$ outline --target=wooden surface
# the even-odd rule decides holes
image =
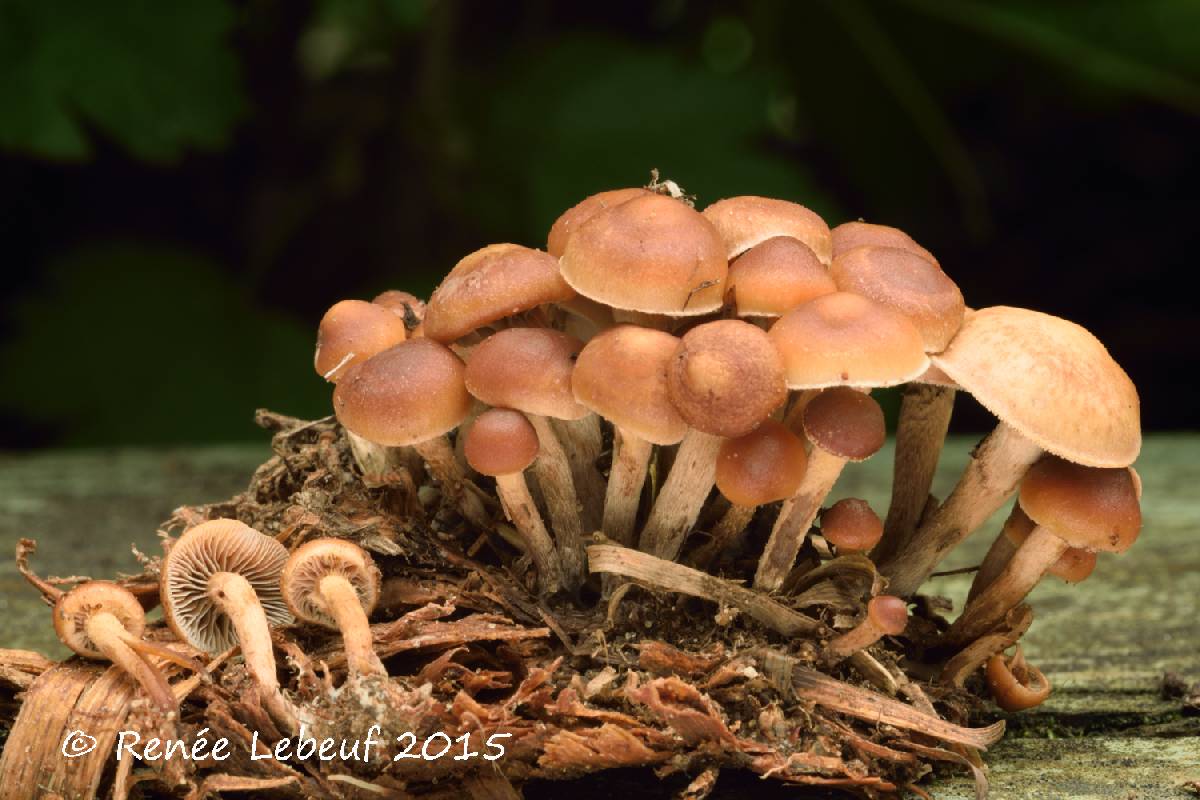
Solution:
[[[1037,618],[1025,641],[1028,655],[1052,680],[1056,692],[1043,708],[1010,718],[1010,735],[988,754],[994,800],[1029,800],[1071,798],[1162,800],[1200,796],[1184,788],[1188,781],[1200,781],[1200,718],[1181,716],[1179,703],[1160,700],[1157,686],[1168,669],[1200,682],[1200,436],[1149,437],[1137,466],[1144,482],[1145,525],[1141,539],[1125,557],[1103,557],[1093,578],[1077,587],[1047,582],[1032,595]],[[263,446],[169,451],[56,452],[0,458],[0,646],[34,648],[60,658],[66,651],[54,641],[48,611],[13,570],[10,555],[19,536],[30,536],[41,541],[34,565],[43,573],[107,576],[139,570],[128,545],[157,554],[155,527],[175,506],[224,498],[241,488],[268,450]],[[885,512],[891,455],[887,449],[867,463],[848,468],[834,495],[863,497]],[[948,443],[934,493],[945,495],[973,442],[959,439]],[[977,563],[1000,523],[1000,514],[953,555],[946,569]],[[942,800],[966,800],[974,795],[968,782],[949,774],[930,788]],[[961,602],[970,576],[938,578],[936,590]],[[753,786],[756,796],[776,795]],[[777,796],[803,797],[793,790]]]

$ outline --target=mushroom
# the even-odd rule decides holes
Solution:
[[[348,667],[352,675],[387,676],[386,671],[374,649],[368,617],[379,599],[381,575],[370,556],[361,548],[349,541],[333,538],[322,538],[308,541],[292,552],[283,569],[280,581],[280,590],[288,608],[298,620],[336,630],[342,634]]]
[[[1041,705],[1049,696],[1052,690],[1050,682],[1041,671],[1026,662],[1019,644],[1012,659],[1008,659],[1000,652],[988,659],[985,671],[986,682],[995,702],[1004,711],[1013,712],[1025,710]]]
[[[967,604],[971,603],[995,578],[1004,568],[1020,546],[1034,529],[1035,524],[1022,510],[1019,503],[1015,503],[1011,512],[989,550],[974,578],[967,597]],[[1048,573],[1069,583],[1079,583],[1091,575],[1097,562],[1097,553],[1082,548],[1071,547],[1048,569]]]
[[[945,635],[947,643],[960,644],[972,641],[998,624],[1009,610],[1021,602],[1049,569],[1073,547],[1093,551],[1121,553],[1130,547],[1140,533],[1141,517],[1137,489],[1129,469],[1084,467],[1053,456],[1045,456],[1030,469],[1021,485],[1019,501],[1022,509],[1036,525],[1002,570],[967,606]]]
[[[650,190],[643,188],[624,188],[599,192],[589,196],[566,211],[554,222],[548,234],[546,250],[552,257],[561,257],[571,236],[578,228],[600,212],[623,203],[634,198],[654,194]]]
[[[539,588],[544,593],[552,593],[562,587],[563,579],[561,562],[526,483],[523,472],[538,458],[539,438],[533,426],[523,414],[512,409],[494,408],[483,412],[471,425],[465,436],[465,453],[468,463],[478,472],[495,478],[498,495],[505,513],[517,530],[536,569]]]
[[[167,623],[178,637],[205,653],[217,654],[239,644],[249,674],[259,687],[264,705],[275,722],[292,732],[297,728],[297,709],[283,696],[277,677],[269,626],[292,622],[278,583],[288,556],[288,550],[274,539],[236,520],[222,519],[204,522],[188,530],[168,548],[160,569],[160,594]]]
[[[575,400],[612,423],[614,435],[612,462],[604,501],[602,529],[607,537],[626,546],[634,546],[637,513],[653,445],[665,446],[678,444],[687,432],[687,425],[671,403],[667,388],[667,366],[681,340],[663,331],[629,325],[620,325],[598,335],[586,344],[576,359],[571,381]]]
[[[203,668],[191,659],[169,648],[142,639],[146,622],[144,609],[133,594],[117,584],[105,581],[88,581],[58,595],[53,611],[54,629],[60,641],[78,655],[88,659],[107,660],[120,667],[141,686],[153,703],[166,712],[178,712],[178,703],[165,677],[147,656],[155,656],[165,659],[197,672]]]
[[[823,652],[823,656],[827,662],[836,663],[872,645],[885,635],[900,635],[906,629],[908,618],[908,610],[905,601],[899,597],[887,595],[877,595],[868,602],[864,618],[856,627],[836,637],[828,643]]]
[[[870,396],[846,387],[835,387],[821,392],[806,405],[802,417],[803,430],[812,444],[807,471],[795,494],[784,502],[757,567],[753,586],[764,591],[778,590],[789,572],[823,501],[833,486],[848,461],[862,462],[879,450],[887,437],[882,409]]]
[[[400,290],[386,290],[373,298],[371,302],[389,309],[402,318],[411,337],[421,325],[425,315],[426,303],[416,296],[408,292]]]
[[[870,551],[879,541],[883,533],[883,523],[865,500],[853,498],[845,498],[835,503],[821,513],[821,534],[828,543],[836,548],[838,554],[864,553]]]
[[[343,300],[333,305],[324,315],[319,325],[313,366],[319,376],[334,384],[353,366],[388,348],[405,341],[407,333],[403,320],[382,306],[358,300]]]
[[[832,239],[829,227],[819,215],[802,205],[778,199],[747,195],[720,200],[704,209],[703,214],[716,228],[725,244],[727,258],[732,259],[773,237],[787,236],[802,242],[814,252],[821,263],[828,265],[832,258]]]
[[[639,549],[668,560],[676,558],[713,486],[717,458],[723,437],[740,437],[755,429],[787,399],[781,360],[765,331],[739,320],[720,320],[696,326],[682,337],[667,368],[667,390],[673,406],[690,428],[680,443],[674,462],[641,534]]]
[[[924,258],[934,265],[941,267],[933,254],[914,240],[902,230],[889,226],[858,221],[850,221],[834,227],[831,232],[833,255],[834,260],[843,253],[861,246],[883,246],[904,249]]]
[[[824,265],[807,245],[789,236],[777,236],[766,240],[737,257],[730,265],[728,278],[737,316],[764,326],[793,308],[817,297],[836,292],[837,288]]]
[[[904,597],[915,592],[953,548],[975,530],[1014,493],[1027,469],[1046,451],[1083,465],[1097,467],[1126,467],[1136,459],[1141,443],[1138,395],[1131,381],[1094,336],[1074,323],[1032,310],[994,306],[970,314],[946,351],[931,358],[935,365],[1000,419],[996,429],[977,447],[953,492],[919,527],[908,546],[878,562],[881,573],[890,580],[889,590]]]

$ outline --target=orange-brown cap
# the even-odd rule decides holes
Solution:
[[[346,540],[333,538],[322,538],[308,541],[292,552],[285,565],[280,580],[281,593],[289,609],[296,618],[305,622],[335,629],[339,626],[326,606],[319,589],[321,580],[333,574],[345,578],[354,589],[365,613],[369,616],[378,601],[381,582],[380,572],[367,552],[355,544]]]
[[[1049,573],[1069,583],[1077,583],[1087,578],[1093,572],[1097,562],[1097,554],[1093,551],[1075,547],[1071,547],[1048,569]],[[1012,512],[1005,522],[1002,533],[1014,547],[1019,547],[1030,536],[1036,525],[1021,508],[1019,503],[1013,507]]]
[[[588,410],[575,401],[571,388],[571,378],[576,356],[583,347],[580,341],[562,332],[545,328],[510,328],[492,335],[472,351],[465,373],[466,385],[471,394],[486,404],[554,418],[572,420],[586,416]]]
[[[882,447],[887,436],[883,412],[878,403],[867,394],[845,387],[835,387],[821,392],[806,405],[803,412],[803,427],[806,435],[814,445],[831,454],[850,461],[862,461],[870,457]]]
[[[338,383],[333,396],[334,409],[339,422],[352,432],[372,442],[387,446],[410,445],[442,435],[459,425],[470,411],[472,401],[463,381],[465,368],[461,360],[445,346],[426,338],[409,340],[374,356],[356,367]]]
[[[639,196],[651,194],[649,190],[642,188],[624,188],[604,191],[591,195],[566,211],[557,219],[551,228],[547,240],[547,252],[556,258],[562,256],[569,238],[578,228],[600,212]]]
[[[742,317],[777,317],[789,310],[817,297],[834,292],[837,288],[827,269],[808,246],[796,239],[785,236],[778,236],[766,240],[747,251],[730,264],[729,281],[738,315]]]
[[[1081,466],[1048,454],[1039,460],[1027,473],[1021,485],[1019,498],[1022,509],[1038,525],[1049,529],[1073,547],[1119,553],[1128,549],[1137,538],[1141,528],[1141,513],[1135,483],[1128,468],[1098,468]]]
[[[270,624],[281,625],[292,621],[281,592],[279,582],[289,551],[276,540],[236,520],[221,519],[204,522],[190,529],[174,542],[163,559],[160,571],[160,594],[166,620],[176,635],[196,648],[213,655],[239,643],[233,625],[208,594],[208,581],[215,573],[228,572],[242,576],[253,588]]]
[[[103,581],[87,581],[62,594],[55,603],[53,617],[55,631],[60,641],[74,652],[87,658],[102,659],[106,657],[88,635],[86,629],[88,618],[95,613],[106,612],[115,616],[132,637],[141,637],[145,627],[145,612],[135,596],[128,590],[114,583]]]
[[[771,503],[791,497],[800,485],[807,468],[807,456],[804,443],[784,425],[769,418],[751,433],[723,442],[719,451],[714,482],[722,494],[734,504],[749,507]]]
[[[848,498],[839,501],[821,513],[821,533],[828,542],[838,548],[839,553],[865,552],[871,550],[881,539],[883,532],[883,522],[864,499]]]
[[[970,313],[945,352],[931,357],[935,364],[997,417],[1047,451],[1080,464],[1098,467],[1124,467],[1134,462],[1141,447],[1140,406],[1135,386],[1098,340],[1080,325],[1046,314],[1021,308],[991,307]]]
[[[634,436],[657,445],[676,445],[687,433],[687,425],[670,400],[667,388],[667,367],[680,341],[677,337],[663,331],[628,325],[619,325],[597,335],[589,341],[577,357],[572,377],[572,391],[578,402]]]
[[[333,305],[323,317],[319,325],[314,361],[315,371],[327,380],[335,383],[352,366],[362,362],[381,351],[405,341],[408,333],[403,320],[382,306],[358,300],[344,300]]]
[[[485,411],[472,423],[466,434],[464,449],[466,458],[471,467],[481,474],[495,477],[523,472],[533,463],[539,453],[540,447],[536,431],[524,414],[511,409],[493,408]]]
[[[408,292],[400,290],[385,290],[372,299],[372,303],[383,306],[405,319],[406,325],[411,331],[424,317],[426,306],[425,302],[416,296]]]
[[[822,388],[839,385],[866,388],[890,386],[906,382],[924,373],[929,364],[920,333],[910,320],[898,312],[868,298],[845,292],[838,292],[817,298],[788,312],[771,327],[769,334],[784,362],[788,387],[794,389]]]
[[[728,437],[742,436],[757,428],[787,397],[782,361],[766,333],[754,325],[736,320],[719,320],[700,325],[687,332],[681,339],[667,368],[667,386],[670,399],[682,418],[695,429],[714,435]]]
[[[423,322],[424,336],[446,344],[498,320],[530,310],[544,304],[569,300],[576,294],[561,278],[557,260],[547,253],[514,244],[494,244],[471,253],[458,262],[430,297]]]
[[[755,196],[740,196],[721,200],[707,207],[703,213],[718,230],[726,248],[726,256],[731,259],[772,237],[786,236],[796,239],[808,246],[823,264],[829,264],[832,258],[832,237],[827,223],[817,214],[804,206],[784,200]]]
[[[861,246],[837,255],[830,268],[830,275],[840,290],[863,295],[898,311],[914,323],[921,334],[926,352],[942,352],[963,322],[965,305],[962,294],[956,284],[931,262],[908,250],[893,247]]]
[[[881,246],[898,248],[907,250],[938,266],[938,262],[931,252],[920,245],[902,230],[890,226],[856,221],[850,221],[832,228],[833,259],[854,248],[862,246]]]
[[[888,595],[877,595],[868,602],[867,609],[868,618],[874,626],[887,635],[899,635],[905,630],[908,619],[908,611],[906,602],[901,598]]]
[[[1040,705],[1048,698],[1052,690],[1051,684],[1041,671],[1025,662],[1019,644],[1015,654],[1010,661],[1003,653],[998,653],[989,659],[985,668],[986,681],[997,705],[1003,710],[1012,712],[1024,710]]]
[[[722,306],[728,268],[723,246],[715,229],[703,216],[678,199],[650,193],[598,212],[571,235],[560,260],[561,275],[579,294],[618,309],[674,316],[694,316],[717,310]]]

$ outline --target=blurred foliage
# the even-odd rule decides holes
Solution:
[[[494,4],[433,0],[178,0],[173,3],[0,0],[0,180],[0,222],[12,289],[0,309],[0,371],[21,377],[22,391],[0,395],[0,446],[228,440],[251,436],[250,411],[263,404],[293,414],[326,414],[329,390],[309,369],[314,323],[333,300],[399,286],[426,293],[464,253],[494,240],[539,244],[561,210],[596,190],[644,182],[654,166],[706,202],[740,193],[773,194],[810,205],[833,222],[860,216],[905,227],[936,252],[975,306],[1010,301],[1077,318],[1098,331],[1146,391],[1165,380],[1153,363],[1194,324],[1194,304],[1181,295],[1138,301],[1158,287],[1198,236],[1164,189],[1200,175],[1200,3],[1183,0],[837,0],[716,2],[661,0],[592,6],[539,0]],[[1152,411],[1163,424],[1180,425],[1182,411]],[[967,410],[964,425],[988,424]]]

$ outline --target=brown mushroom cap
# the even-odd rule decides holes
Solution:
[[[572,377],[572,388],[575,399],[584,406],[640,439],[659,445],[676,445],[687,432],[687,425],[671,403],[667,388],[667,367],[680,341],[677,337],[663,331],[620,324],[593,337],[578,355]]]
[[[617,309],[674,316],[693,316],[715,311],[722,306],[728,267],[723,245],[715,229],[704,217],[681,201],[662,195],[648,193],[597,213],[571,235],[560,260],[561,276],[581,295]]]
[[[211,576],[220,572],[234,573],[243,577],[254,590],[269,622],[274,625],[288,624],[292,619],[281,592],[279,581],[288,557],[288,550],[274,538],[263,534],[236,520],[220,519],[202,523],[188,530],[171,547],[161,564],[160,593],[167,623],[179,638],[207,653],[217,654],[239,643],[232,623],[209,597],[208,582]]]
[[[1075,547],[1071,547],[1048,569],[1049,573],[1069,583],[1077,583],[1087,578],[1093,572],[1097,562],[1097,554],[1093,551]],[[1014,547],[1018,547],[1029,537],[1036,525],[1017,503],[1005,524],[1002,533]]]
[[[472,468],[481,474],[494,477],[520,473],[529,467],[537,457],[540,447],[536,431],[524,414],[514,410],[502,408],[493,408],[485,411],[472,423],[466,434],[464,446],[465,457]]]
[[[715,483],[722,494],[734,504],[749,507],[775,502],[793,496],[800,484],[807,469],[807,454],[803,442],[785,426],[769,418],[751,433],[722,442],[718,456]]]
[[[510,328],[493,334],[473,350],[465,371],[465,384],[470,393],[486,404],[554,418],[572,420],[586,416],[588,409],[576,402],[571,387],[572,372],[577,354],[582,350],[582,342],[567,334],[547,328]]]
[[[867,615],[877,628],[887,635],[899,635],[905,630],[908,619],[908,611],[906,602],[901,598],[888,595],[879,595],[872,598],[867,604]]]
[[[547,240],[547,252],[556,258],[562,256],[569,238],[578,228],[600,212],[634,198],[653,193],[643,188],[623,188],[599,192],[586,198],[562,214],[555,222],[549,232]]]
[[[747,251],[729,265],[729,281],[738,315],[744,317],[777,317],[789,310],[822,295],[833,293],[837,288],[826,267],[809,247],[798,240],[788,236],[778,236],[766,240]]]
[[[1023,511],[1036,523],[1049,529],[1073,547],[1119,553],[1128,549],[1137,538],[1141,527],[1141,513],[1135,484],[1128,468],[1104,468],[1084,467],[1054,456],[1045,456],[1031,467],[1021,485],[1019,500]]]
[[[372,299],[372,303],[387,308],[406,320],[406,325],[416,326],[412,321],[420,322],[424,317],[426,305],[424,301],[409,292],[398,290],[385,290]]]
[[[882,448],[886,438],[886,427],[883,413],[878,403],[867,394],[844,387],[835,387],[821,392],[808,403],[803,412],[803,427],[806,435],[815,445],[827,452],[850,461],[864,461]]]
[[[925,372],[929,363],[920,333],[911,321],[898,312],[868,298],[845,292],[838,292],[817,298],[788,312],[771,327],[769,334],[784,361],[788,387],[794,389],[822,388],[839,385],[866,388],[890,386],[906,382]]]
[[[753,430],[787,399],[782,360],[765,332],[751,324],[736,320],[719,320],[694,327],[682,337],[667,368],[667,389],[672,402],[682,418],[691,426],[706,433],[727,437],[743,436]]]
[[[1124,467],[1135,461],[1141,445],[1140,408],[1136,387],[1099,341],[1087,330],[1069,321],[1031,310],[1007,307],[993,307],[971,312],[945,352],[931,357],[934,363],[997,417],[1047,451],[1080,464],[1098,467]]]
[[[1052,691],[1051,684],[1040,670],[1026,663],[1018,645],[1016,653],[1011,660],[1005,657],[1003,653],[998,653],[989,659],[985,668],[986,681],[997,705],[1003,710],[1012,712],[1024,710],[1038,706],[1046,700]]]
[[[333,629],[340,627],[326,607],[320,591],[321,580],[331,575],[337,575],[346,579],[354,589],[365,613],[369,616],[378,601],[381,582],[380,572],[367,552],[352,542],[334,538],[322,538],[308,541],[291,553],[281,574],[280,591],[291,613],[301,621]]]
[[[360,300],[343,300],[333,305],[326,313],[319,324],[314,364],[317,374],[334,383],[353,366],[388,348],[405,341],[407,333],[403,320],[387,308]]]
[[[387,446],[411,445],[443,434],[459,425],[470,411],[472,400],[464,384],[465,367],[459,358],[445,346],[425,337],[409,340],[377,355],[357,366],[338,383],[333,396],[334,409],[340,423],[354,433],[372,442]]]
[[[755,196],[740,196],[721,200],[707,207],[702,213],[718,230],[726,248],[726,256],[731,259],[774,236],[786,236],[796,239],[808,246],[823,264],[829,264],[832,258],[832,237],[827,223],[817,214],[804,206],[784,200]]]
[[[926,352],[942,352],[964,321],[965,306],[962,294],[954,282],[933,263],[910,251],[892,247],[864,246],[852,249],[835,257],[829,273],[839,289],[868,297],[901,313],[914,323],[921,334]]]
[[[105,581],[87,581],[60,595],[54,606],[53,619],[55,631],[60,641],[73,651],[86,658],[101,659],[107,658],[87,634],[86,625],[88,618],[95,613],[104,612],[112,614],[133,637],[141,637],[145,627],[145,612],[133,594],[117,584]]]
[[[839,224],[832,229],[833,258],[837,259],[839,255],[860,246],[880,246],[898,248],[909,251],[940,267],[937,260],[930,251],[920,245],[902,230],[890,226],[856,221]]]
[[[547,253],[514,244],[494,244],[470,254],[458,262],[430,297],[423,322],[424,336],[446,344],[500,319],[530,310],[544,304],[569,300],[576,294],[563,280],[559,273],[557,260]]]
[[[864,499],[847,498],[839,501],[821,514],[821,533],[828,542],[844,552],[865,552],[870,550],[882,539],[883,529],[883,522]]]

